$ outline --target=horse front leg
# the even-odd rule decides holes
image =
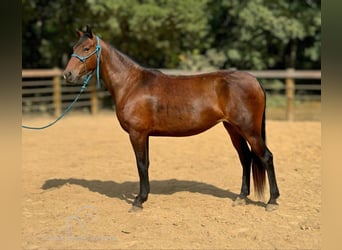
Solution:
[[[138,211],[142,209],[142,203],[147,201],[150,190],[148,171],[149,163],[149,158],[148,149],[149,145],[148,141],[149,139],[147,135],[135,131],[130,133],[130,140],[134,150],[139,175],[140,187],[139,194],[135,199],[133,203],[132,208],[128,211],[133,212]]]

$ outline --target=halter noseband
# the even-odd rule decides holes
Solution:
[[[96,36],[97,42],[96,49],[88,55],[83,57],[78,55],[74,53],[70,56],[73,57],[75,57],[81,61],[84,65],[86,74],[85,84],[87,84],[90,79],[91,78],[94,71],[94,70],[89,73],[87,73],[86,62],[86,60],[92,56],[92,55],[96,54],[97,56],[96,75],[97,73],[97,88],[99,88],[101,87],[100,76],[100,71],[99,73],[100,65],[100,61],[101,51],[102,49],[100,45],[99,38],[100,37]]]

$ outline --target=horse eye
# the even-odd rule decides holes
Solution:
[[[88,51],[91,49],[87,47],[83,49],[85,50],[84,51],[88,52]]]

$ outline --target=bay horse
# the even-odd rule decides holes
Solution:
[[[195,75],[179,76],[165,74],[157,70],[142,67],[127,56],[105,42],[93,33],[88,25],[85,32],[77,31],[79,40],[73,47],[73,53],[63,73],[65,80],[69,83],[80,84],[96,70],[98,80],[102,79],[115,104],[117,118],[123,130],[128,133],[135,154],[140,183],[140,190],[134,201],[130,211],[142,210],[142,204],[147,201],[150,190],[148,170],[149,166],[149,136],[169,136],[174,137],[195,135],[205,131],[217,124],[222,122],[230,137],[233,145],[237,152],[242,166],[242,182],[241,191],[232,205],[244,205],[247,197],[250,193],[250,173],[252,168],[255,193],[261,195],[264,191],[266,171],[268,177],[270,198],[266,206],[267,212],[278,208],[277,200],[279,193],[275,173],[272,154],[266,145],[265,138],[265,118],[266,98],[265,91],[255,77],[246,72],[235,70],[231,71],[223,70]]]

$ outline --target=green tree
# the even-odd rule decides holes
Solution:
[[[89,24],[97,34],[144,66],[163,68],[174,68],[178,67],[197,70],[234,67],[244,69],[286,68],[290,67],[301,68],[320,68],[321,20],[320,1],[308,0],[299,1],[243,0],[114,0],[64,0],[56,1],[34,0],[22,0],[22,68],[29,68],[64,67],[70,55],[72,46],[76,39],[74,30]]]
[[[287,67],[302,68],[320,68],[320,39],[321,20],[320,1],[292,1],[282,0],[278,1],[264,0],[249,0],[245,1],[231,0],[211,0],[208,5],[211,13],[210,18],[211,32],[215,37],[212,47],[220,48],[227,58],[225,63],[225,67],[235,67],[243,69],[289,68]]]
[[[86,0],[64,0],[56,1],[34,0],[22,0],[22,68],[39,68],[64,67],[76,38],[75,32],[75,28],[84,26],[84,23],[92,22],[92,15],[87,15],[90,11],[88,6]]]
[[[179,62],[179,56],[182,51],[196,48],[201,50],[210,47],[210,41],[203,39],[208,36],[209,28],[206,16],[206,6],[207,0],[189,0],[185,1],[171,0],[148,0],[144,1],[132,0],[120,0],[116,1],[108,0],[104,1],[88,0],[93,11],[96,15],[100,16],[103,22],[103,26],[98,28],[98,32],[106,39],[113,42],[114,46],[131,56],[136,60],[150,67],[177,67]]]

